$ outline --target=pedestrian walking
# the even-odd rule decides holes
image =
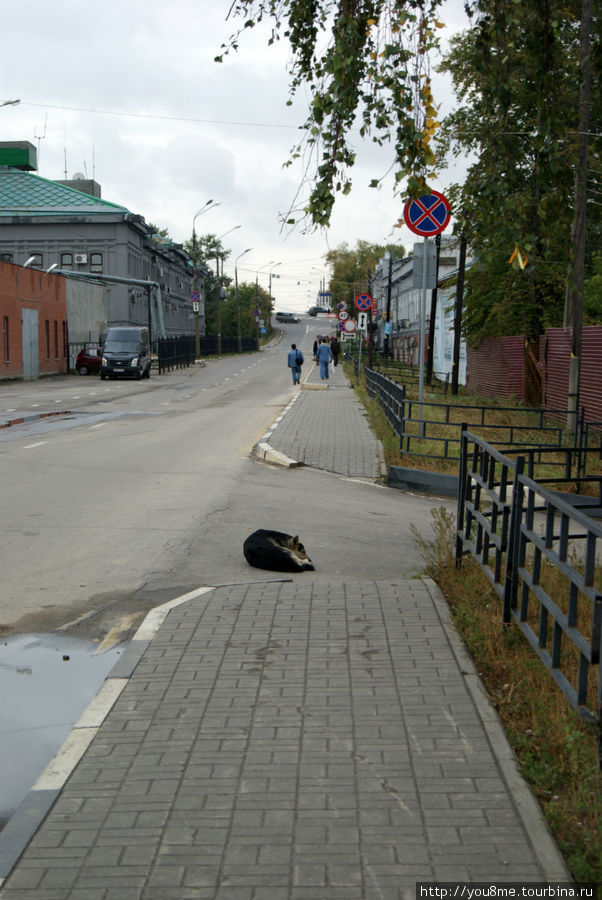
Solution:
[[[317,350],[317,360],[320,366],[320,376],[322,380],[327,380],[329,377],[329,363],[334,359],[328,338],[329,337],[324,337]]]
[[[317,335],[316,339],[314,340],[313,349],[313,358],[317,363],[317,353],[320,341],[320,335]]]
[[[334,366],[337,367],[340,353],[340,343],[337,337],[335,335],[331,341],[331,350],[333,355],[334,361]]]
[[[288,367],[291,368],[292,373],[293,385],[300,384],[301,369],[304,359],[302,351],[297,348],[295,343],[291,344],[291,349],[288,354]]]

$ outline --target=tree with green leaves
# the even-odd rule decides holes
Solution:
[[[197,266],[205,271],[204,281],[205,303],[205,333],[209,336],[214,336],[218,334],[217,319],[218,282],[223,295],[233,280],[222,272],[223,261],[229,257],[231,250],[226,250],[215,234],[209,233],[197,237],[196,248]],[[193,238],[184,243],[184,248],[193,260],[194,255]],[[225,332],[222,321],[222,334],[236,335],[236,329],[232,332]],[[217,270],[219,264],[220,272],[218,279]]]
[[[238,289],[238,302],[240,309],[241,337],[254,337],[257,333],[257,326],[255,310],[259,308],[259,318],[263,320],[268,332],[271,330],[272,300],[267,291],[253,282],[239,282]],[[222,334],[233,336],[237,334],[237,310],[235,286],[231,283],[225,294],[222,306]]]
[[[353,300],[359,294],[369,292],[369,278],[374,271],[379,261],[388,250],[394,258],[402,258],[405,254],[405,249],[401,246],[393,244],[380,245],[361,240],[357,240],[355,249],[350,248],[347,243],[343,243],[326,254],[325,260],[332,273],[329,283],[329,288],[332,295],[332,302],[335,307],[340,302],[346,302],[353,311]]]
[[[471,27],[453,38],[442,68],[451,74],[460,106],[445,119],[437,140],[456,155],[470,160],[467,179],[448,191],[460,230],[464,231],[475,260],[466,278],[464,330],[471,343],[478,344],[487,336],[522,334],[535,339],[546,327],[562,325],[573,213],[579,115],[580,0],[473,0],[466,5],[471,17]],[[593,47],[592,124],[591,160],[600,160],[600,43]],[[588,265],[591,271],[593,252],[600,240],[600,208],[592,203],[588,211]],[[592,34],[600,34],[599,21]]]
[[[435,17],[442,0],[269,0],[233,0],[229,14],[245,20],[215,61],[222,62],[225,54],[238,48],[241,33],[266,19],[273,21],[270,44],[284,37],[291,45],[290,90],[292,98],[303,87],[311,98],[302,142],[292,150],[287,166],[302,157],[305,177],[285,219],[290,225],[302,219],[314,227],[328,226],[337,193],[348,194],[352,187],[350,172],[356,159],[354,129],[380,146],[389,146],[390,154],[385,169],[393,167],[397,193],[421,194],[435,162],[432,139],[438,125],[429,72],[429,52],[437,46],[437,29],[443,26]],[[370,186],[377,187],[381,179],[375,176]]]

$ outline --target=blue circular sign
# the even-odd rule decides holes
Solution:
[[[371,309],[372,303],[372,296],[364,294],[357,296],[355,302],[356,306],[359,310],[366,311]]]
[[[435,236],[445,230],[449,222],[451,215],[450,207],[446,197],[435,190],[430,193],[414,200],[410,199],[405,204],[403,214],[405,222],[412,232],[421,236],[428,237]]]

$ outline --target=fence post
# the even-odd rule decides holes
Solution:
[[[456,568],[460,568],[463,544],[462,539],[462,535],[464,524],[465,490],[467,467],[467,446],[468,442],[467,433],[467,423],[462,423],[461,428],[459,474],[458,501],[456,531],[456,543],[455,562]]]
[[[524,491],[522,481],[525,460],[524,456],[517,456],[513,483],[509,538],[506,553],[506,559],[504,583],[503,610],[503,624],[506,626],[510,624],[512,619],[512,609],[516,608],[517,600],[518,576],[518,560]]]
[[[400,452],[403,453],[403,440],[405,428],[405,419],[406,391],[406,387],[404,383],[401,387],[400,418],[399,436],[400,444]],[[602,452],[602,443],[601,445],[601,454]]]

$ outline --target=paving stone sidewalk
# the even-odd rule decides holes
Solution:
[[[310,389],[326,387],[326,382],[320,382],[319,370],[310,363],[311,367],[303,376],[303,384],[284,414],[269,433],[267,440],[272,448],[301,464],[352,477],[366,478],[375,480],[383,477],[386,471],[382,446],[371,429],[363,406],[358,400],[342,367],[338,365],[333,376],[329,378],[326,389]]]
[[[517,774],[496,717],[484,699],[475,673],[446,617],[446,607],[435,585],[426,579],[393,582],[331,580],[305,575],[288,580],[219,587],[173,608],[148,643],[126,684],[0,892],[3,900],[187,900],[410,900],[419,881],[566,881],[568,876],[534,801]]]

